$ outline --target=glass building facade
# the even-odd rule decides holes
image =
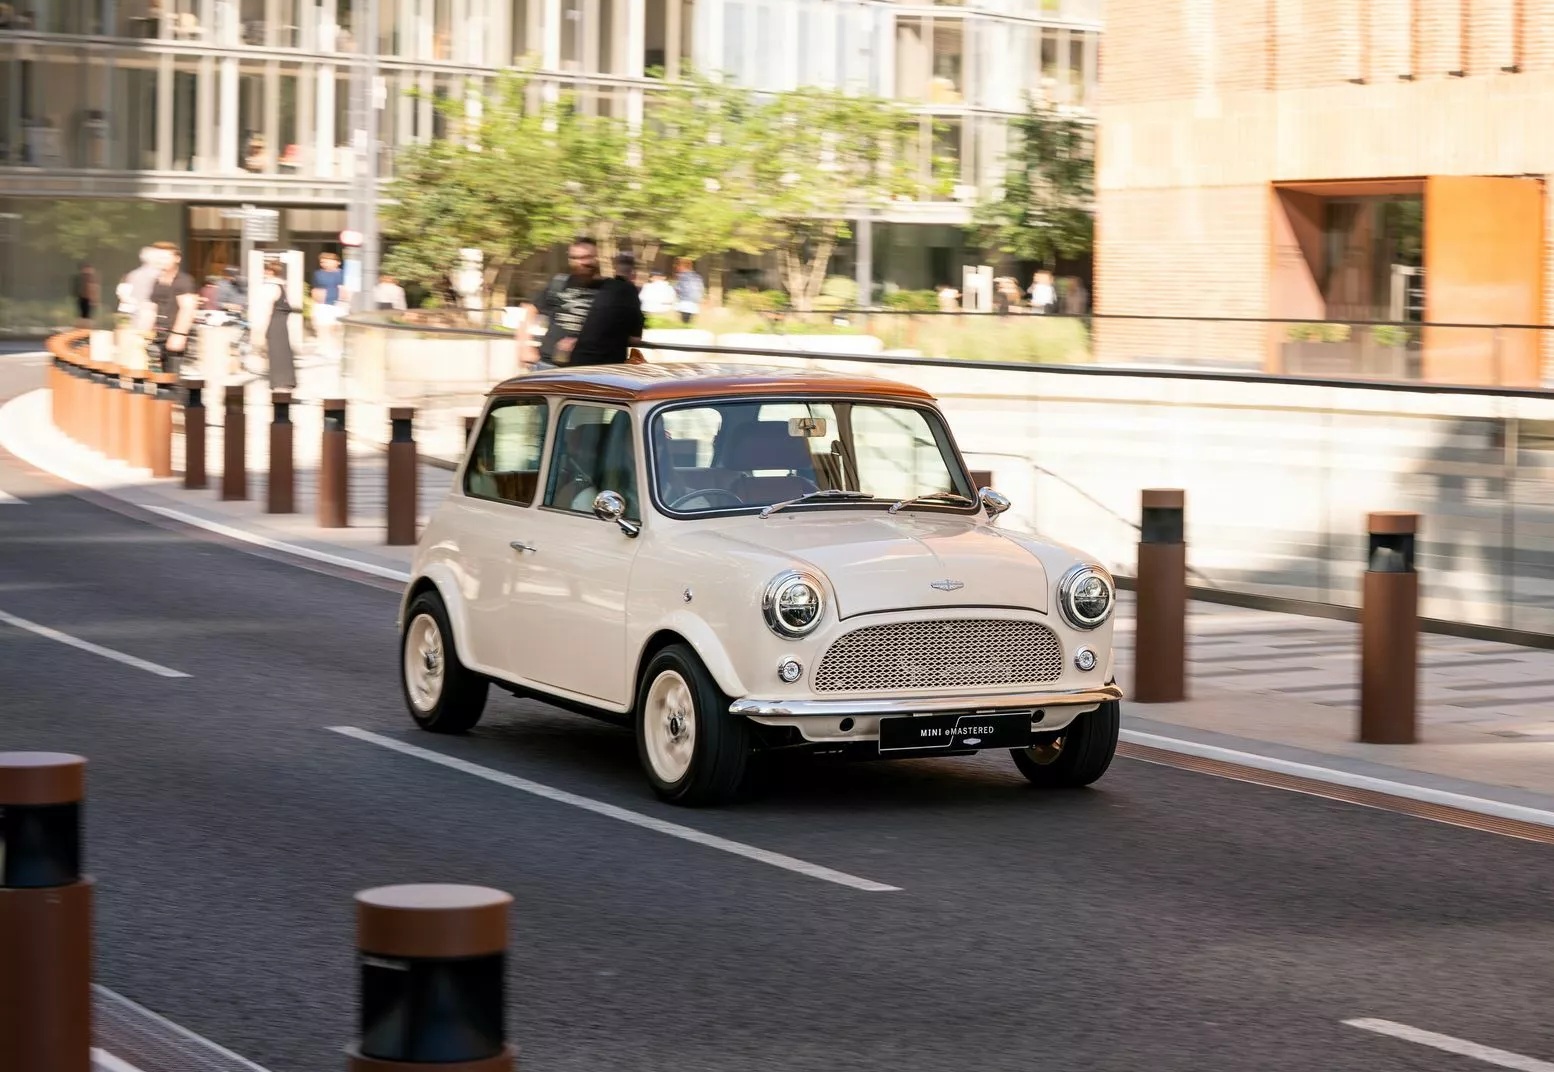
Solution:
[[[314,252],[336,243],[357,177],[351,92],[375,44],[377,83],[357,99],[373,101],[379,178],[390,177],[398,148],[439,135],[442,123],[433,101],[479,91],[503,66],[535,64],[543,81],[576,92],[589,112],[628,118],[640,114],[642,94],[692,66],[767,91],[810,85],[841,86],[902,100],[921,113],[922,167],[935,150],[957,162],[959,182],[941,202],[904,206],[876,227],[876,245],[910,251],[910,233],[880,235],[879,227],[932,228],[941,242],[965,221],[977,191],[997,182],[1008,117],[1022,109],[1024,92],[1042,91],[1084,110],[1095,106],[1101,0],[965,0],[961,3],[896,3],[885,0],[356,0],[0,0],[0,301],[65,300],[77,261],[91,259],[107,282],[124,274],[147,236],[179,241],[199,275],[234,260],[239,223],[222,212],[246,204],[281,209],[279,244]],[[376,42],[362,41],[363,3],[378,3]],[[120,219],[123,226],[80,227],[80,221]]]

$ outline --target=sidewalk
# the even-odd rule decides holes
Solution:
[[[1358,627],[1348,622],[1194,602],[1189,605],[1189,699],[1173,704],[1124,703],[1124,741],[1198,755],[1245,754],[1235,763],[1302,764],[1328,772],[1304,777],[1382,779],[1422,793],[1451,793],[1554,814],[1554,651],[1428,634],[1421,636],[1420,743],[1402,747],[1358,744]],[[263,546],[396,580],[405,579],[413,548],[384,545],[385,457],[368,436],[377,436],[373,406],[352,402],[347,423],[354,431],[350,452],[352,526],[345,530],[318,528],[314,494],[321,428],[320,390],[331,390],[333,369],[303,370],[294,411],[299,513],[280,517],[263,513],[268,445],[268,389],[261,381],[248,385],[249,500],[235,503],[220,502],[221,437],[219,400],[213,399],[207,454],[211,488],[186,492],[178,479],[156,481],[67,440],[50,424],[48,392],[35,391],[0,408],[0,444],[40,469],[154,512]],[[1121,593],[1118,610],[1116,674],[1127,695],[1133,685],[1133,606],[1131,593]],[[420,508],[423,521],[450,486],[452,473],[442,464],[421,464]],[[182,467],[182,439],[175,434],[174,467]]]

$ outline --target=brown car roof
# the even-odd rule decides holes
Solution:
[[[498,396],[555,393],[626,403],[738,395],[803,394],[862,395],[900,400],[933,401],[933,396],[921,388],[872,376],[773,366],[726,363],[675,362],[663,364],[641,363],[587,366],[570,369],[540,370],[517,376],[495,386],[491,393]]]

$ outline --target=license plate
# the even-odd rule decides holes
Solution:
[[[1032,739],[1033,713],[1028,711],[987,715],[965,714],[881,718],[878,749],[882,752],[998,748],[1029,748]]]

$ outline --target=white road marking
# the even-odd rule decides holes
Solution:
[[[0,622],[84,651],[166,678],[189,678],[188,674],[81,639],[51,628],[18,617],[0,610]]]
[[[0,506],[7,505],[26,505],[25,500],[21,499],[9,494],[3,490],[0,490]]]
[[[527,793],[704,846],[824,881],[867,892],[897,892],[900,888],[865,879],[791,857],[734,841],[521,778],[351,726],[328,727],[334,732],[440,765]]]
[[[266,1068],[222,1046],[99,984],[93,983],[92,988],[96,993],[184,1039],[232,1062],[247,1072],[270,1072]]]
[[[127,1062],[100,1048],[93,1047],[91,1051],[91,1060],[95,1072],[142,1072],[139,1068]]]
[[[407,583],[410,578],[408,572],[364,562],[346,556],[329,553],[271,538],[169,508],[147,505],[140,508],[173,520],[234,539],[310,560],[328,564],[391,580]]]
[[[1125,729],[1119,733],[1120,740],[1177,753],[1219,760],[1261,770],[1288,774],[1330,784],[1371,791],[1392,796],[1541,826],[1554,827],[1554,812],[1373,777],[1160,735]]]
[[[1553,1063],[1386,1020],[1362,1018],[1342,1021],[1345,1025],[1471,1058],[1496,1066],[1526,1072],[1554,1072]]]

